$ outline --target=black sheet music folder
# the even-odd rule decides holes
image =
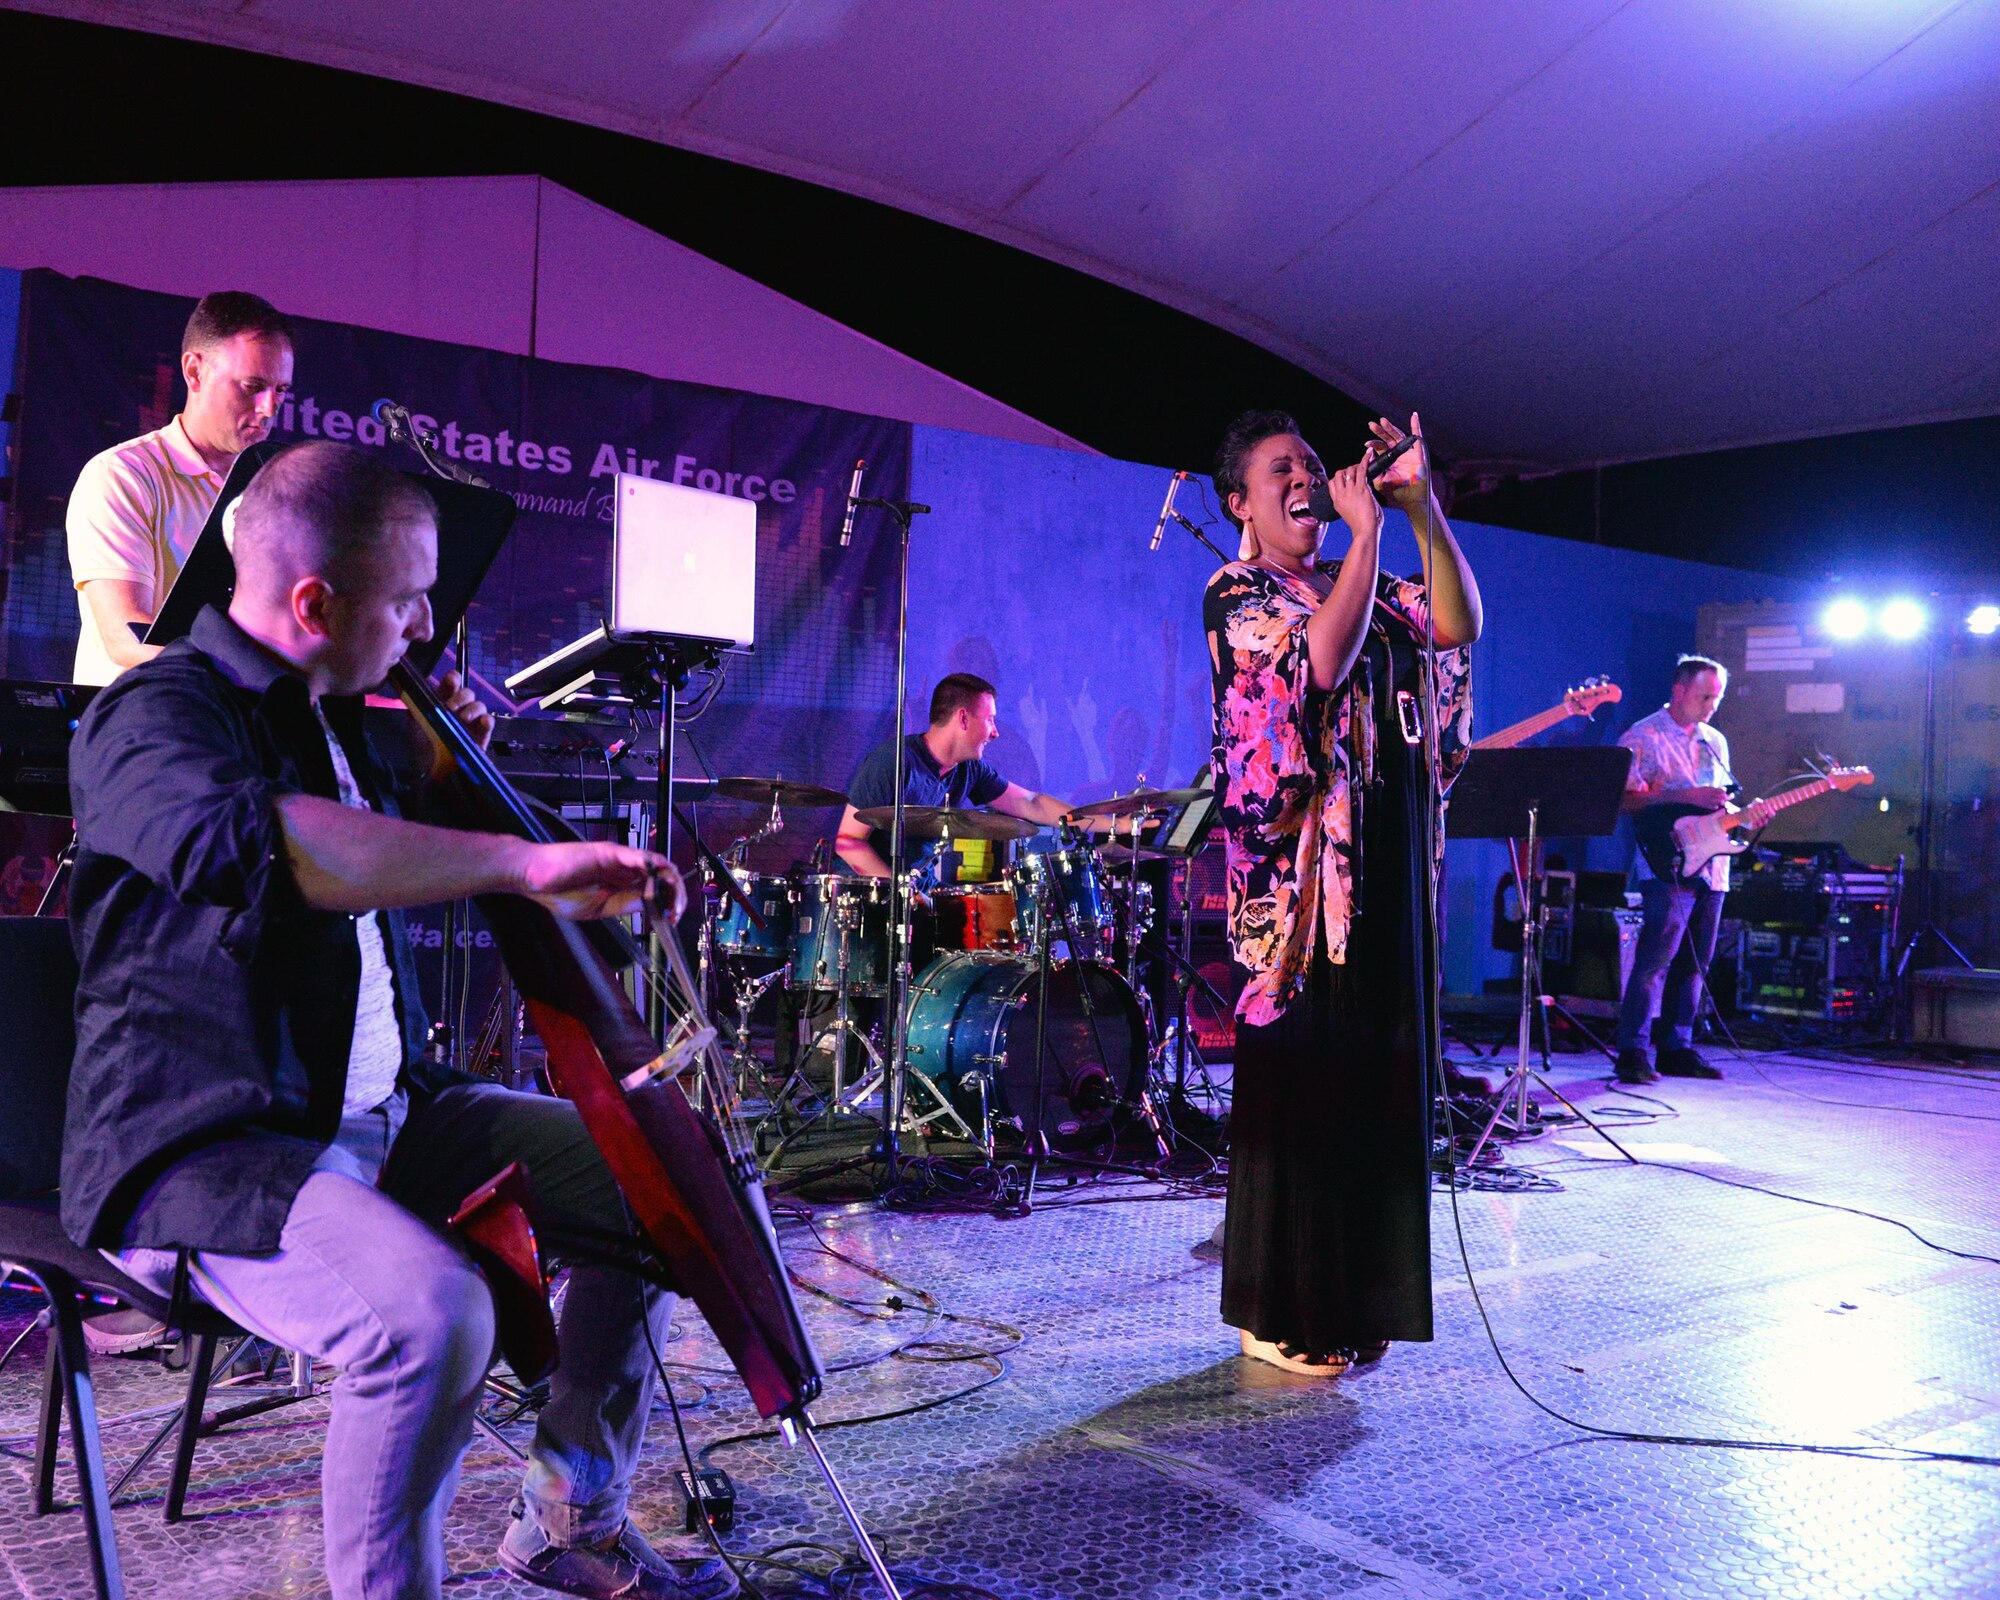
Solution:
[[[439,535],[438,576],[430,594],[433,617],[433,637],[409,650],[407,658],[425,674],[431,674],[499,551],[517,515],[517,505],[508,494],[408,471],[405,475],[422,487],[436,503]],[[266,441],[239,454],[184,566],[144,638],[148,644],[165,644],[186,634],[204,605],[226,608],[234,589],[235,567],[224,531],[226,515],[262,465],[285,446]]]
[[[1450,792],[1446,823],[1448,838],[1527,838],[1529,807],[1536,807],[1536,831],[1541,838],[1600,836],[1616,831],[1621,802],[1634,753],[1622,747],[1474,749]]]

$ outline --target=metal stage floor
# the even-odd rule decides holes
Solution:
[[[1218,1269],[1189,1254],[1222,1211],[1216,1200],[1109,1185],[1047,1190],[1034,1216],[941,1215],[822,1210],[824,1238],[909,1288],[893,1288],[817,1252],[803,1226],[784,1231],[797,1270],[863,1307],[807,1296],[809,1317],[830,1363],[865,1358],[928,1337],[932,1344],[838,1374],[819,1410],[823,1422],[935,1400],[994,1377],[997,1359],[938,1360],[1023,1337],[1003,1372],[978,1392],[897,1420],[831,1431],[825,1443],[897,1570],[979,1585],[1003,1597],[2000,1595],[2000,1467],[1598,1440],[1539,1412],[1510,1383],[1489,1347],[1454,1241],[1451,1197],[1434,1196],[1437,1341],[1393,1349],[1379,1367],[1332,1383],[1244,1362],[1216,1315]],[[1630,1431],[2000,1455],[2000,1268],[1931,1250],[1884,1222],[1627,1164],[1583,1128],[1555,1128],[1509,1158],[1562,1188],[1461,1194],[1468,1252],[1505,1354],[1526,1388],[1574,1418]],[[1662,1118],[1615,1130],[1647,1159],[1902,1218],[1931,1240],[2000,1257],[2000,1070],[1888,1065],[1873,1057],[1724,1056],[1728,1082],[1667,1081],[1642,1097],[1609,1091],[1581,1057],[1560,1058],[1555,1080],[1589,1109]],[[204,1442],[196,1457],[188,1521],[168,1526],[160,1515],[165,1462],[150,1467],[116,1514],[131,1594],[160,1600],[235,1600],[321,1593],[318,1457],[325,1403],[315,1399]],[[0,1376],[0,1592],[56,1600],[89,1594],[80,1512],[30,1516],[27,1459],[43,1336],[33,1333]],[[761,1552],[785,1540],[846,1547],[842,1528],[803,1454],[751,1441],[715,1453],[737,1481],[740,1512],[732,1547]],[[485,1437],[475,1440],[450,1522],[451,1593],[468,1600],[542,1595],[498,1572],[495,1557],[517,1464]],[[670,1350],[696,1448],[755,1422],[734,1381],[686,1369],[715,1364],[695,1318]],[[182,1379],[134,1361],[99,1361],[100,1414],[109,1419],[177,1399]],[[650,1531],[679,1521],[673,1427],[657,1416],[633,1513]],[[114,1474],[151,1426],[128,1420],[107,1430]],[[11,1339],[32,1312],[25,1295],[9,1294],[0,1337]],[[819,1592],[773,1568],[759,1569],[773,1594]],[[936,1321],[912,1292],[983,1322]],[[789,1558],[825,1568],[830,1558],[796,1547]]]

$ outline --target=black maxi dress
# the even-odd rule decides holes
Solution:
[[[1432,781],[1425,744],[1405,740],[1398,690],[1431,713],[1421,686],[1419,643],[1404,623],[1378,609],[1356,671],[1373,675],[1374,781],[1353,780],[1359,849],[1345,963],[1332,963],[1317,936],[1304,991],[1273,1024],[1237,1026],[1222,1291],[1223,1320],[1256,1336],[1318,1353],[1391,1341],[1428,1341],[1433,1334],[1429,1245],[1429,1164],[1433,1091],[1426,1062],[1438,979],[1425,894]]]

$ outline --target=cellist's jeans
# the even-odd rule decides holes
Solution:
[[[444,1576],[443,1525],[494,1350],[494,1312],[484,1280],[442,1228],[464,1197],[514,1159],[526,1166],[535,1198],[534,1219],[544,1255],[573,1260],[559,1328],[560,1361],[530,1449],[522,1494],[525,1510],[552,1542],[566,1546],[610,1535],[620,1526],[655,1386],[647,1326],[656,1345],[664,1342],[673,1298],[623,1270],[576,1260],[589,1243],[628,1234],[626,1208],[595,1148],[568,1102],[481,1084],[451,1089],[351,1118],[293,1204],[277,1254],[259,1257],[199,1253],[192,1278],[204,1297],[256,1334],[338,1367],[322,1469],[327,1572],[335,1600],[438,1600]],[[138,1250],[125,1257],[152,1282],[171,1276],[172,1254]]]

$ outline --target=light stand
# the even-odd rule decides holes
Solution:
[[[1937,733],[1936,716],[1937,641],[1934,632],[1927,639],[1925,658],[1925,683],[1918,833],[1918,881],[1917,918],[1898,954],[1892,982],[1891,1036],[1894,1040],[1908,995],[1908,972],[1927,935],[1963,967],[1972,968],[1975,964],[1950,938],[1937,923],[1934,864],[1935,798]]]

